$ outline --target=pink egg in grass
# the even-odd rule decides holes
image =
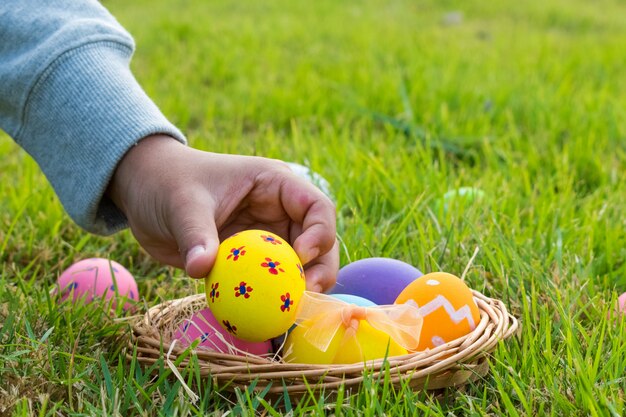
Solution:
[[[116,299],[120,297],[130,301],[124,303],[123,310],[133,309],[134,305],[130,300],[138,301],[139,297],[137,284],[131,273],[117,262],[102,258],[89,258],[77,262],[72,265],[61,274],[57,282],[57,290],[62,301],[71,297],[74,302],[82,301],[87,303],[100,299],[111,300],[112,307],[116,308],[117,304]]]
[[[218,322],[209,308],[206,308],[197,312],[189,318],[184,320],[173,335],[172,340],[176,340],[184,347],[190,346],[195,340],[200,339],[198,346],[204,348],[223,353],[239,355],[244,355],[247,353],[258,356],[267,356],[272,354],[272,346],[270,341],[258,342],[249,342],[236,338],[223,328]]]

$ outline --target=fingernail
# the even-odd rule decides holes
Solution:
[[[195,258],[207,252],[206,248],[202,245],[198,245],[189,250],[186,257],[186,264],[187,264]]]
[[[322,291],[322,286],[319,284],[314,284],[313,286],[312,284],[310,291],[318,293],[321,293]]]
[[[301,259],[302,263],[305,264],[309,263],[309,262],[318,257],[320,252],[319,248],[315,247],[309,250],[309,251],[305,253],[303,259]]]

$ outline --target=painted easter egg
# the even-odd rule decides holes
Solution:
[[[403,289],[417,278],[423,275],[421,271],[409,264],[399,260],[381,257],[375,257],[358,260],[347,265],[339,270],[336,284],[329,293],[334,294],[348,294],[362,297],[378,305],[386,305],[393,304]]]
[[[362,297],[357,296],[349,294],[331,294],[331,296],[335,298],[345,302],[349,304],[352,304],[363,307],[372,307],[377,305],[369,300]]]
[[[417,351],[433,348],[463,336],[473,331],[480,320],[480,313],[469,287],[459,278],[451,274],[443,272],[433,272],[420,277],[404,289],[396,300],[396,304],[411,303],[417,306],[424,320],[419,343]]]
[[[444,211],[447,211],[450,207],[455,206],[466,207],[485,198],[485,193],[481,189],[473,187],[461,187],[456,189],[452,189],[448,191],[443,195],[439,204],[440,204]]]
[[[287,362],[315,364],[343,364],[360,363],[382,358],[403,355],[407,354],[407,350],[390,338],[388,334],[374,328],[365,321],[361,320],[355,337],[343,339],[347,330],[341,326],[332,339],[326,351],[322,351],[308,341],[306,335],[307,327],[298,325],[288,336],[284,348],[285,355],[283,359]]]
[[[372,302],[364,298],[348,294],[333,294],[329,296],[342,301],[346,303],[351,304],[358,306],[365,307],[370,307],[377,306]],[[287,335],[284,334],[272,339],[272,344],[276,351],[281,347]],[[289,333],[294,330],[298,326],[294,324],[288,331]]]
[[[208,307],[197,312],[187,319],[183,320],[171,339],[178,341],[183,347],[190,346],[194,341],[199,339],[198,347],[229,354],[242,355],[248,353],[259,356],[266,356],[272,353],[272,347],[270,341],[258,342],[249,342],[236,338],[222,327],[214,316]]]
[[[297,306],[305,289],[305,279],[303,267],[295,251],[284,239],[270,232],[259,230],[248,230],[233,235],[220,244],[214,266],[205,281],[206,285],[207,302],[216,319],[229,333],[238,338],[249,341],[264,341],[276,337],[285,332],[295,323]]]
[[[133,305],[129,300],[138,301],[139,297],[137,284],[131,273],[117,262],[102,258],[90,258],[76,262],[68,268],[59,276],[56,289],[62,300],[71,298],[75,302],[79,301],[90,302],[100,299],[110,300],[113,308],[117,305],[116,300],[122,298],[126,300],[123,307],[125,310],[132,309]]]

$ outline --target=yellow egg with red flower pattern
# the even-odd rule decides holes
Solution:
[[[400,293],[395,302],[397,304],[409,303],[414,304],[418,307],[423,318],[423,324],[420,336],[420,342],[416,350],[420,351],[438,346],[463,336],[473,331],[480,320],[480,312],[473,297],[471,289],[459,278],[454,275],[443,272],[434,272],[422,276],[411,283]]]
[[[287,241],[275,234],[261,230],[246,230],[238,233],[226,239],[220,244],[215,263],[210,273],[205,279],[207,302],[214,316],[225,329],[237,338],[249,341],[264,341],[278,336],[284,333],[295,323],[297,307],[305,290],[305,279],[303,267],[296,253]]]

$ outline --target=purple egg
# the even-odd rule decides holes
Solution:
[[[348,294],[362,297],[373,302],[378,305],[386,305],[393,304],[400,293],[407,285],[423,275],[421,271],[411,265],[399,260],[388,258],[377,257],[358,260],[345,266],[339,270],[336,284],[328,294]]]

